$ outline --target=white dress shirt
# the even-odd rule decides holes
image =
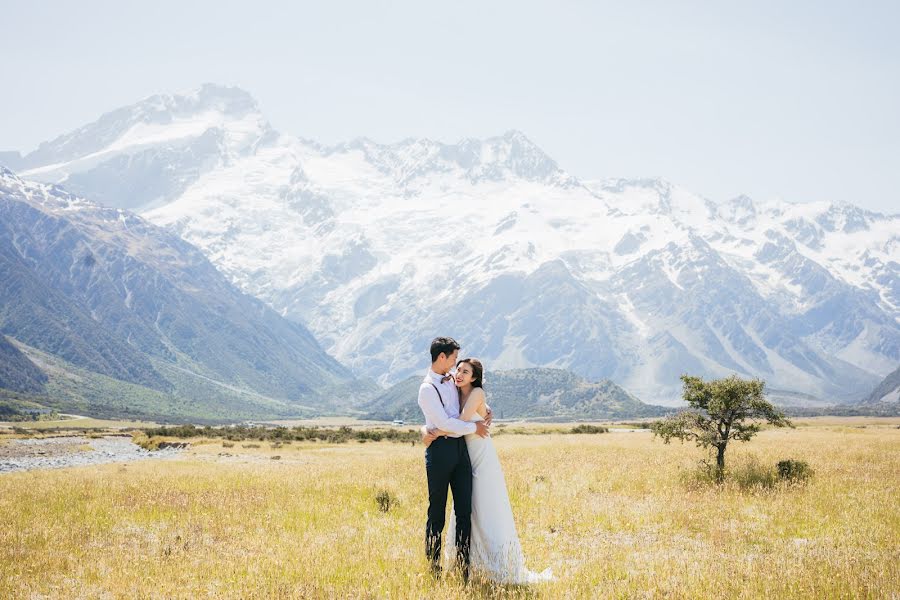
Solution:
[[[418,403],[425,416],[425,423],[428,428],[436,427],[447,432],[452,437],[458,437],[476,432],[476,423],[463,421],[458,418],[460,414],[458,390],[452,378],[441,384],[442,375],[435,373],[430,369],[420,386],[418,396]],[[432,384],[432,382],[440,391],[440,398]],[[443,398],[443,405],[440,399]]]

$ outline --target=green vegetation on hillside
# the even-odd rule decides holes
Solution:
[[[172,422],[184,422],[217,423],[314,414],[312,408],[273,399],[226,385],[163,361],[153,360],[153,367],[165,377],[172,390],[168,393],[131,383],[118,380],[74,366],[59,358],[21,344],[26,355],[42,367],[48,378],[45,394],[24,396],[7,393],[9,405],[22,409],[26,408],[25,401],[58,411],[111,419],[123,418]]]
[[[533,419],[613,419],[663,416],[672,409],[645,404],[611,381],[589,382],[570,371],[546,368],[533,368],[488,372],[485,389],[489,403],[498,419],[528,418]],[[422,380],[422,376],[413,376],[395,385],[365,406],[369,418],[377,420],[401,419],[416,423],[422,422],[422,413],[417,404],[418,389]]]

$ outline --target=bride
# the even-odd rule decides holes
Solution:
[[[501,465],[491,438],[468,434],[465,439],[473,471],[470,556],[471,568],[498,583],[522,584],[553,579],[550,568],[538,574],[528,570],[518,537]],[[460,420],[475,422],[486,418],[486,401],[483,386],[483,367],[479,359],[467,358],[458,362],[455,379],[460,399]],[[447,537],[447,552],[452,559],[455,552],[455,514],[452,510]],[[423,440],[427,446],[437,437],[445,433],[440,430],[426,430]]]

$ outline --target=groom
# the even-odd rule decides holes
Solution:
[[[425,426],[429,429],[439,429],[447,434],[437,437],[426,449],[425,456],[429,498],[429,504],[426,531],[426,554],[430,562],[432,573],[436,576],[440,576],[441,538],[444,527],[448,487],[452,490],[456,520],[456,534],[457,562],[464,580],[468,581],[471,520],[472,471],[465,440],[462,435],[476,433],[482,437],[487,437],[492,414],[483,422],[466,422],[459,420],[460,411],[458,390],[449,371],[456,364],[460,345],[450,337],[438,337],[431,342],[431,354],[432,366],[419,388],[418,403],[425,416]]]

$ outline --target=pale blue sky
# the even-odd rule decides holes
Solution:
[[[0,0],[4,91],[0,95],[0,149],[28,152],[42,142],[93,120],[102,113],[156,93],[187,90],[207,81],[240,86],[253,94],[276,129],[329,143],[365,135],[383,143],[416,136],[452,142],[464,137],[487,137],[515,128],[526,133],[566,169],[583,178],[661,176],[718,201],[743,193],[762,199],[845,201],[885,212],[900,212],[900,2],[749,1],[745,2],[349,2],[292,3],[256,2],[15,2]]]

